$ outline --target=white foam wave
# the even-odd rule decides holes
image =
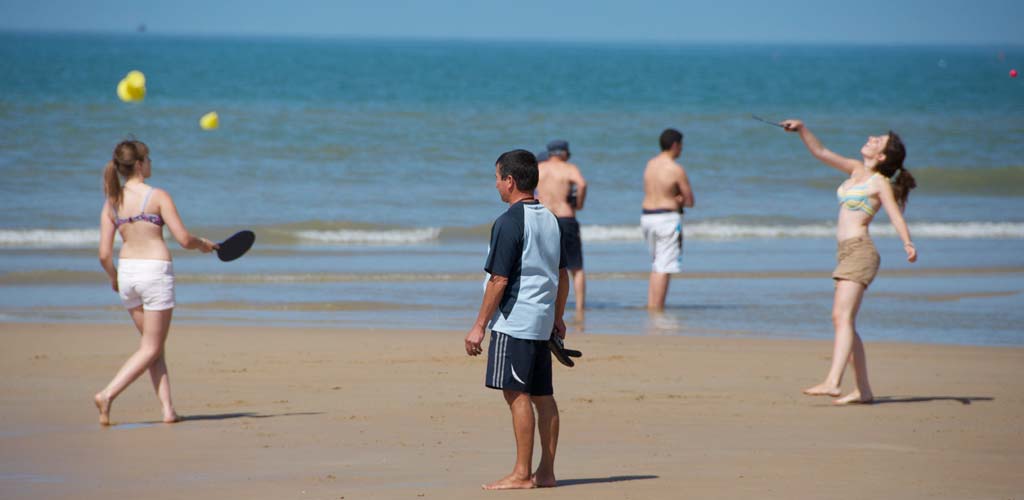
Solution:
[[[808,238],[835,238],[835,225],[830,223],[779,225],[712,222],[684,223],[684,232],[687,239],[723,240]],[[406,245],[426,243],[438,240],[441,233],[440,227],[380,230],[303,230],[294,233],[301,241],[322,244],[357,245]],[[1024,222],[911,222],[910,229],[914,238],[957,239],[1024,239]],[[98,229],[0,229],[0,248],[89,248],[98,245],[99,233]],[[581,238],[589,242],[639,241],[643,238],[639,226],[624,225],[582,225]],[[896,237],[895,230],[887,223],[880,221],[872,229],[872,234],[881,237]]]
[[[384,230],[304,230],[296,233],[300,239],[313,242],[329,244],[359,244],[382,245],[403,245],[430,242],[439,239],[441,228],[425,228]]]
[[[791,225],[743,224],[715,222],[698,222],[684,225],[685,238],[716,240],[806,238],[834,238],[836,233],[835,225],[830,223]],[[944,239],[1024,239],[1024,223],[1010,222],[966,222],[932,223],[910,223],[910,229],[913,237]],[[590,225],[581,227],[581,239],[592,242],[633,241],[642,239],[642,234],[639,226],[617,225],[613,226]],[[890,224],[876,224],[871,234],[884,237],[896,237],[896,232]]]
[[[22,230],[0,229],[0,247],[7,248],[71,248],[97,246],[100,238],[98,229],[69,229],[65,230],[51,229],[28,229]]]

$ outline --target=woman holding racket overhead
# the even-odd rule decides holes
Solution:
[[[884,208],[903,243],[909,263],[916,262],[917,253],[902,215],[910,191],[916,184],[912,175],[902,166],[907,152],[899,136],[891,131],[883,135],[870,137],[861,149],[861,159],[846,158],[826,149],[800,120],[787,120],[780,123],[786,131],[799,133],[804,144],[815,158],[849,176],[838,188],[839,211],[837,229],[838,248],[837,255],[838,264],[833,273],[835,292],[832,316],[835,333],[834,350],[829,374],[822,383],[804,390],[805,394],[837,397],[841,395],[840,384],[848,360],[852,360],[856,379],[856,389],[845,396],[835,400],[835,404],[868,403],[874,401],[868,379],[865,352],[861,338],[855,328],[855,320],[865,291],[876,275],[880,262],[880,257],[870,237],[868,228],[879,208]]]
[[[175,302],[173,269],[171,255],[163,237],[163,225],[167,225],[175,239],[184,248],[209,253],[219,246],[206,239],[191,235],[181,221],[172,198],[164,191],[148,186],[144,181],[151,176],[151,163],[148,147],[140,141],[128,140],[118,144],[104,170],[104,189],[106,197],[100,220],[99,260],[110,278],[112,289],[118,293],[141,335],[140,347],[124,364],[107,386],[94,397],[101,425],[109,425],[111,403],[127,386],[148,369],[154,387],[162,405],[163,421],[169,423],[176,422],[178,418],[172,403],[164,348]],[[113,261],[114,232],[120,232],[123,242],[117,268]]]

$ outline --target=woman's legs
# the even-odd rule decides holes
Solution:
[[[100,392],[95,395],[94,400],[100,412],[99,420],[102,425],[109,425],[109,415],[111,403],[122,391],[145,371],[151,367],[156,368],[156,374],[151,373],[162,403],[166,402],[164,418],[168,417],[166,411],[170,402],[170,390],[166,372],[166,365],[162,360],[164,347],[172,315],[173,309],[142,312],[141,307],[129,311],[138,328],[139,322],[136,315],[142,313],[140,348],[131,355],[108,385]],[[156,367],[155,363],[160,360],[162,367]],[[166,401],[161,393],[166,388]]]
[[[869,403],[873,400],[873,396],[868,379],[867,371],[866,356],[862,341],[859,335],[855,331],[853,349],[851,355],[856,381],[856,390],[833,402],[837,404],[864,403]]]
[[[803,391],[807,395],[820,395],[839,396],[841,392],[840,386],[847,362],[850,358],[852,353],[855,354],[855,370],[860,359],[861,368],[858,372],[858,382],[862,371],[865,384],[867,377],[863,346],[855,330],[855,318],[861,304],[865,288],[862,284],[847,280],[838,280],[836,284],[832,317],[835,331],[834,350],[830,370],[824,382]],[[860,347],[858,353],[855,345]]]
[[[171,396],[171,392],[167,367],[165,360],[165,352],[162,348],[160,356],[152,363],[149,369],[150,376],[154,389],[162,406],[162,418],[165,423],[173,423],[178,421],[178,417],[174,409]],[[144,320],[145,314],[141,307],[130,310],[128,310],[140,334],[144,333]]]

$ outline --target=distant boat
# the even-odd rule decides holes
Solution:
[[[141,23],[137,26],[136,31],[139,33],[144,33],[147,31],[147,27],[145,23]]]

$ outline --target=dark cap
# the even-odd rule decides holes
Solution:
[[[547,151],[550,153],[562,152],[569,153],[569,143],[564,140],[552,140],[547,145]]]

